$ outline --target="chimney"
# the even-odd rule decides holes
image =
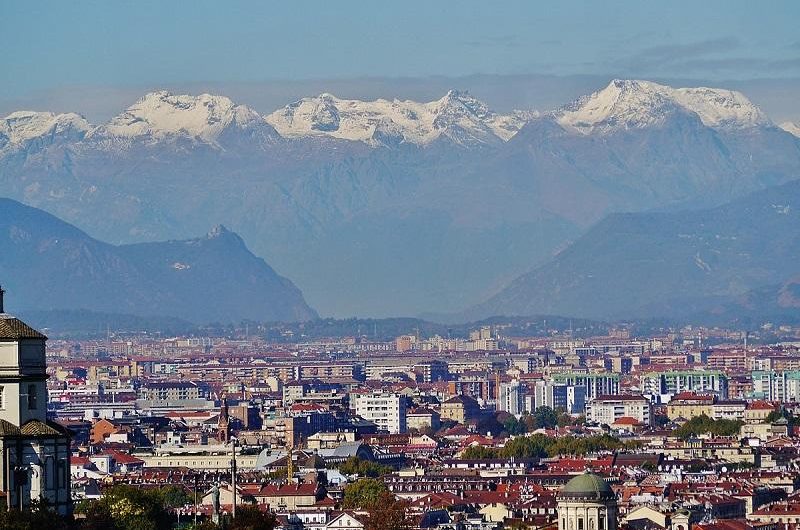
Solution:
[[[4,302],[3,300],[5,291],[2,287],[2,285],[0,285],[0,314],[4,313]]]

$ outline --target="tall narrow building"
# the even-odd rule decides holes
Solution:
[[[45,345],[47,337],[4,311],[4,291],[0,286],[0,488],[8,508],[26,508],[33,501],[43,500],[49,506],[65,516],[72,511],[69,462],[70,440],[68,432],[59,424],[47,420],[47,381]]]

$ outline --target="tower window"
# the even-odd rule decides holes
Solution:
[[[28,386],[28,396],[27,394],[28,408],[30,410],[37,410],[37,386],[32,384]]]
[[[605,517],[604,515],[600,515],[598,519],[598,530],[606,530]]]
[[[578,530],[584,530],[584,519],[581,517],[580,516],[577,520],[577,522]]]

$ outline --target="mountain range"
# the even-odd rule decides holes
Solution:
[[[214,227],[206,236],[182,241],[154,242],[115,246],[94,239],[75,227],[45,212],[8,199],[0,199],[0,280],[9,293],[8,307],[21,310],[87,310],[152,317],[157,315],[180,318],[197,323],[218,322],[236,322],[246,319],[256,320],[297,321],[316,318],[318,314],[306,304],[300,291],[288,280],[280,276],[268,265],[249,251],[240,237],[221,226]]]
[[[605,218],[552,260],[513,281],[507,288],[457,319],[478,318],[482,315],[527,315],[548,313],[617,319],[663,318],[708,320],[710,316],[732,319],[758,314],[764,318],[800,312],[800,180],[760,191],[721,206],[704,210],[664,213],[613,214]]]
[[[709,208],[800,177],[800,141],[789,124],[779,127],[741,93],[721,89],[669,87],[646,81],[614,80],[605,87],[553,111],[497,113],[465,92],[451,91],[439,100],[424,103],[396,100],[356,101],[325,94],[299,101],[265,115],[222,96],[150,93],[105,124],[93,125],[78,115],[18,111],[0,121],[0,183],[5,195],[51,212],[106,242],[126,244],[190,237],[217,223],[232,227],[255,251],[301,286],[311,305],[326,315],[388,315],[459,311],[490,298],[517,277],[543,265],[610,213]]]

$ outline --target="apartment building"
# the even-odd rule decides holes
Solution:
[[[641,424],[650,426],[652,423],[652,405],[649,399],[640,395],[607,395],[597,397],[589,402],[586,407],[586,414],[587,420],[603,424],[611,425],[623,417],[632,418]]]
[[[378,393],[357,395],[355,399],[355,413],[363,418],[376,424],[378,428],[393,434],[406,432],[407,426],[406,398],[400,394]]]

